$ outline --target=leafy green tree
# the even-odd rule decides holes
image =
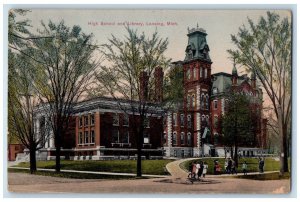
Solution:
[[[280,173],[288,172],[288,158],[289,154],[288,149],[288,140],[290,136],[291,118],[291,67],[292,63],[291,56],[291,24],[289,19],[285,18],[281,20],[278,14],[271,12],[267,12],[267,17],[261,17],[256,25],[251,19],[248,19],[249,27],[244,26],[240,28],[237,35],[231,35],[232,42],[236,45],[236,50],[230,50],[228,51],[232,57],[236,59],[236,62],[242,65],[246,68],[254,72],[257,76],[272,104],[278,127],[279,134],[281,138],[281,155],[280,153],[281,164]]]
[[[45,113],[54,136],[56,152],[56,171],[60,172],[60,159],[62,142],[62,138],[65,134],[72,116],[73,106],[78,100],[88,89],[93,77],[95,71],[99,64],[98,60],[94,55],[97,48],[92,42],[93,34],[85,35],[79,26],[67,27],[63,21],[57,24],[50,21],[47,25],[42,22],[42,29],[38,30],[36,35],[30,34],[30,43],[25,50],[18,49],[19,53],[24,56],[23,62],[30,67],[30,72],[32,79],[32,84],[40,102],[39,108]]]
[[[102,52],[109,65],[108,67],[103,66],[98,78],[100,89],[104,89],[106,94],[110,95],[118,102],[120,109],[136,118],[132,122],[133,133],[136,138],[137,152],[137,177],[143,176],[141,168],[142,163],[141,159],[142,153],[143,137],[145,124],[143,124],[147,115],[152,113],[153,109],[158,109],[160,105],[156,100],[155,83],[155,74],[154,74],[156,67],[164,68],[168,66],[169,60],[166,59],[164,55],[168,45],[168,39],[161,39],[157,32],[154,32],[151,36],[147,37],[144,33],[140,34],[136,31],[126,26],[127,34],[124,39],[118,39],[113,34],[108,43],[103,45]],[[119,98],[124,98],[129,101],[124,105]],[[144,79],[140,79],[142,75],[144,75]]]
[[[254,146],[256,142],[256,135],[255,130],[257,122],[256,121],[258,118],[255,113],[252,112],[250,106],[251,104],[249,99],[247,96],[235,93],[232,93],[228,98],[228,105],[227,110],[225,114],[222,118],[222,132],[224,135],[222,139],[225,146],[231,148],[231,157],[232,155],[238,167],[238,148],[241,146]],[[234,150],[234,156],[233,153],[233,148]]]

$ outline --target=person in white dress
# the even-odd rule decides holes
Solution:
[[[205,162],[204,161],[203,170],[203,177],[204,179],[207,172],[208,168],[208,166],[206,162]]]

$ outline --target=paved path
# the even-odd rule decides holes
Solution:
[[[187,178],[188,173],[185,170],[181,169],[179,165],[183,162],[195,159],[197,158],[189,158],[187,159],[182,159],[171,162],[166,165],[166,168],[171,175],[172,177],[177,178]]]
[[[61,169],[61,172],[78,173],[92,174],[105,175],[123,176],[136,176],[136,174],[132,173],[123,173],[107,172],[89,171],[70,170],[67,170]],[[143,174],[144,177],[161,178],[170,177],[167,175],[157,175]],[[55,169],[47,169],[37,168],[38,171],[46,171],[55,172]],[[9,167],[9,168],[25,170],[29,170],[29,168],[19,167]]]

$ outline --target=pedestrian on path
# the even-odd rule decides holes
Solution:
[[[243,164],[242,163],[242,168],[244,175],[247,175],[247,164],[245,160]]]
[[[232,173],[232,162],[231,158],[229,158],[228,163],[227,169],[228,173],[228,174]]]
[[[199,171],[201,166],[199,162],[196,163],[196,170],[195,170],[195,175],[197,175],[197,179],[199,179],[201,177],[199,176]],[[195,177],[196,177],[196,176]]]
[[[236,163],[233,159],[232,162],[231,174],[235,174],[233,173],[237,174],[236,165]]]
[[[225,174],[228,174],[229,173],[228,168],[228,159],[227,158],[225,159],[224,168]]]
[[[200,167],[198,171],[198,180],[200,180],[201,175],[202,177],[204,166],[203,165],[203,161],[200,161]]]
[[[259,172],[262,173],[264,172],[264,162],[263,158],[259,158]]]
[[[203,170],[203,177],[204,179],[207,172],[208,168],[208,166],[206,162],[205,162],[204,161]]]

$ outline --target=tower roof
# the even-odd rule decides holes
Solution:
[[[238,75],[235,63],[234,64],[232,71],[232,76],[238,76]]]
[[[205,60],[211,62],[211,60],[209,54],[209,47],[207,43],[206,38],[207,33],[206,32],[203,28],[199,28],[198,23],[196,28],[189,29],[188,27],[188,35],[187,33],[188,39],[188,44],[185,51],[186,52],[186,56],[184,60],[185,61],[193,60],[196,59],[200,59]]]

